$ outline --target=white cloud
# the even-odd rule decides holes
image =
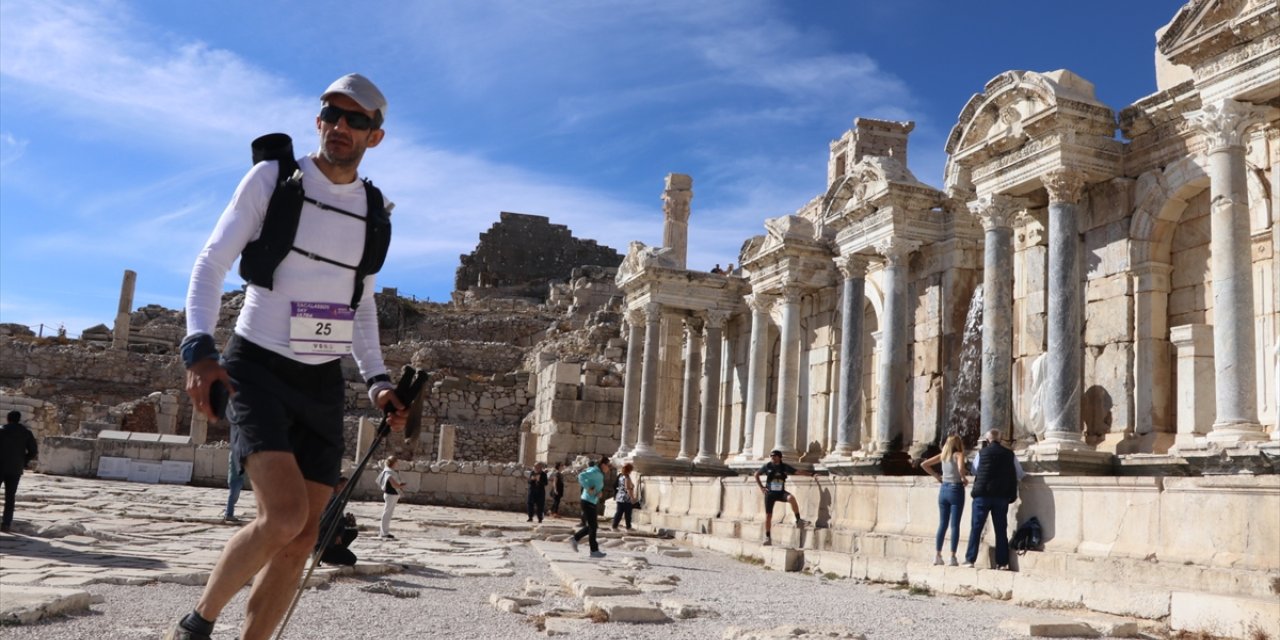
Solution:
[[[0,134],[0,168],[7,168],[21,159],[25,152],[29,141],[24,139],[20,140],[11,133],[4,132]]]

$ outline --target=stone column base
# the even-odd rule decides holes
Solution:
[[[1115,456],[1108,452],[1076,447],[1076,443],[1050,441],[1039,443],[1028,448],[1027,453],[1020,457],[1025,471],[1065,475],[1109,475],[1115,472]]]
[[[908,452],[873,452],[847,457],[830,456],[822,461],[823,466],[833,475],[917,475],[924,473],[914,466]]]
[[[1268,439],[1261,424],[1253,423],[1232,423],[1228,424],[1214,424],[1211,430],[1206,436],[1209,442],[1228,445],[1236,443],[1249,442],[1260,442]]]

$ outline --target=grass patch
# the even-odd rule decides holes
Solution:
[[[933,596],[934,594],[933,590],[924,584],[911,584],[907,590],[909,595],[918,596]]]
[[[594,623],[606,623],[610,620],[608,614],[602,609],[596,608],[589,612],[587,617]]]
[[[828,580],[835,580],[839,579],[843,577],[833,572],[827,572],[821,576]]]
[[[737,561],[754,566],[764,566],[766,562],[762,559],[754,556],[741,555],[734,556]]]

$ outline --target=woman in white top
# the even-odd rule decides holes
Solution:
[[[384,508],[381,519],[380,528],[380,538],[387,539],[395,539],[389,530],[391,520],[394,509],[400,498],[404,485],[396,468],[397,459],[394,455],[387,458],[377,480],[379,487],[383,490],[384,500]]]
[[[949,523],[951,534],[949,566],[958,566],[956,554],[959,541],[959,526],[965,503],[964,488],[969,484],[965,469],[965,452],[962,439],[957,435],[951,435],[947,439],[941,453],[922,462],[920,467],[942,484],[938,496],[939,514],[939,523],[936,535],[936,552],[934,565],[943,565],[942,550],[945,534]],[[935,469],[941,466],[941,474]]]

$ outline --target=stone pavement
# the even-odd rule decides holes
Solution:
[[[409,504],[398,505],[392,527],[396,541],[377,540],[376,527],[382,504],[360,501],[349,506],[363,528],[355,549],[361,559],[355,568],[318,568],[310,586],[321,586],[343,575],[376,576],[361,590],[414,599],[419,592],[399,586],[405,582],[375,577],[409,570],[461,578],[517,576],[510,550],[528,545],[558,583],[526,577],[519,593],[492,593],[488,602],[500,611],[531,616],[545,635],[582,635],[593,622],[652,623],[718,617],[713,596],[685,588],[666,562],[691,556],[691,550],[642,532],[615,533],[601,528],[601,547],[608,555],[603,559],[588,559],[585,542],[575,554],[566,541],[574,520],[550,520],[530,526],[518,514]],[[26,624],[64,614],[87,611],[96,599],[82,588],[96,584],[133,585],[165,584],[203,586],[223,544],[240,525],[221,522],[226,490],[172,485],[150,485],[28,473],[22,480],[13,534],[0,534],[0,624]],[[1018,635],[1048,635],[1066,630],[1072,618],[1044,616],[1036,620],[1010,620],[1004,628]],[[727,626],[733,633],[724,637],[796,637],[795,628],[755,629]],[[253,517],[253,492],[244,492],[238,510],[246,520]],[[850,629],[830,629],[832,637],[862,637]],[[1107,635],[1126,636],[1129,629],[1112,628]]]

